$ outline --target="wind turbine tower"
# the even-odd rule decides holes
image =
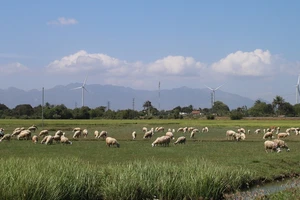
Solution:
[[[300,84],[299,86],[300,82],[300,73],[298,76],[298,79],[296,87],[296,104],[300,103],[299,102],[300,92]]]
[[[82,108],[84,105],[84,91],[88,91],[87,90],[85,87],[87,79],[87,75],[83,83],[83,85],[79,87],[73,88],[73,90],[78,89],[82,89]]]
[[[212,91],[211,94],[211,106],[212,108],[215,102],[215,91],[219,89],[219,88],[223,86],[224,85],[221,85],[215,88],[213,88],[206,86],[206,87]]]
[[[160,110],[160,80],[158,85],[159,93],[158,95],[159,99],[158,105],[159,103],[158,107],[158,110]]]

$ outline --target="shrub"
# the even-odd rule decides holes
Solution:
[[[239,113],[234,113],[236,112],[230,114],[230,119],[233,120],[239,120],[243,119],[243,114]]]
[[[215,118],[215,116],[213,115],[208,115],[205,117],[209,120],[214,120]]]

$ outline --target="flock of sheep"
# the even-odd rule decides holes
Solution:
[[[62,144],[72,144],[72,142],[65,136],[65,132],[59,130],[54,133],[54,135],[50,135],[48,130],[43,130],[37,135],[32,136],[32,132],[35,132],[38,128],[34,125],[25,129],[24,127],[15,129],[12,134],[4,134],[4,129],[0,127],[0,142],[4,140],[9,140],[13,137],[15,137],[19,140],[29,140],[31,139],[33,143],[38,143],[40,137],[41,139],[41,144],[53,144],[53,142],[59,142]],[[281,139],[287,137],[293,132],[298,136],[300,132],[300,128],[289,128],[284,132],[280,132],[280,127],[272,127],[265,129],[256,129],[253,134],[259,134],[263,132],[263,136],[262,139],[266,140],[264,143],[265,150],[268,154],[268,150],[273,151],[281,152],[282,147],[288,151],[290,151],[286,143]],[[153,147],[160,145],[161,146],[169,146],[170,142],[175,139],[174,134],[176,132],[189,133],[190,138],[194,138],[196,133],[200,132],[198,128],[192,127],[183,127],[176,129],[178,130],[168,128],[165,133],[165,127],[159,127],[148,129],[145,127],[142,128],[143,134],[143,139],[147,139],[152,138],[155,133],[161,132],[165,134],[156,138],[151,145]],[[98,130],[94,130],[94,135],[96,139],[102,138],[107,143],[105,144],[109,147],[113,146],[120,147],[119,142],[114,138],[108,136],[108,132],[104,130],[100,132]],[[226,130],[226,136],[227,140],[233,140],[240,141],[246,139],[246,131],[243,127],[236,130],[238,131],[230,130]],[[73,139],[77,139],[82,136],[82,137],[86,138],[88,134],[88,129],[82,129],[78,127],[72,130],[73,134]],[[173,144],[185,144],[186,140],[186,136],[180,136]],[[137,138],[137,134],[135,130],[131,133],[133,141]],[[207,126],[201,129],[202,133],[210,131]],[[249,134],[252,132],[248,129],[247,132]],[[276,135],[277,139],[274,139]]]

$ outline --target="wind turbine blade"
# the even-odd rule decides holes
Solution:
[[[81,85],[80,87],[72,88],[71,90],[81,89],[82,87]]]
[[[91,91],[87,90],[84,86],[83,89],[88,92],[89,92]]]
[[[88,76],[87,75],[83,83],[83,86],[85,86]]]
[[[300,81],[300,74],[298,77],[297,85],[299,85]]]
[[[208,89],[213,90],[212,88],[205,85]]]
[[[220,87],[215,88],[215,90],[218,90],[219,88],[223,86],[223,85],[218,86]]]

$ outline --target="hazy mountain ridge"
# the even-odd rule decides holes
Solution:
[[[138,90],[127,87],[108,85],[92,84],[85,86],[88,91],[85,91],[85,101],[84,105],[93,108],[100,106],[108,106],[109,101],[110,109],[117,110],[129,109],[142,110],[144,102],[150,100],[153,106],[162,110],[168,110],[178,106],[182,107],[191,105],[195,108],[211,108],[211,92],[208,88],[199,89],[195,89],[184,87],[169,89],[160,89],[160,99],[158,90],[154,91],[144,90]],[[79,83],[73,83],[65,86],[59,85],[49,89],[44,89],[44,101],[54,105],[63,104],[70,108],[81,107],[82,103],[82,89],[72,89],[83,85]],[[18,105],[23,104],[31,104],[33,107],[42,104],[42,89],[40,90],[35,89],[27,91],[12,87],[5,89],[0,89],[0,103],[4,104],[10,108],[13,108]],[[215,93],[215,97],[216,101],[221,101],[227,105],[232,109],[246,105],[248,108],[253,106],[255,101],[251,99],[234,94],[228,93],[218,89]]]

